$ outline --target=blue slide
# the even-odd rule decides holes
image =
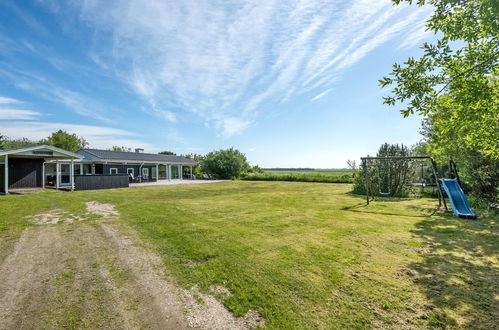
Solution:
[[[457,179],[441,179],[443,187],[447,194],[450,200],[454,214],[456,215],[456,217],[468,219],[476,219],[477,217],[475,213],[471,209],[468,203],[467,199],[458,182]]]

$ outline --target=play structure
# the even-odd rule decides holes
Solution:
[[[444,190],[449,199],[454,213],[456,217],[468,219],[476,219],[476,215],[471,209],[461,186],[456,164],[450,159],[448,168],[449,174],[452,178],[444,178],[439,176],[436,162],[429,156],[387,156],[385,157],[361,157],[362,168],[364,175],[366,195],[366,203],[369,204],[375,198],[371,188],[368,165],[373,162],[375,166],[375,178],[371,178],[376,184],[379,196],[386,197],[393,196],[402,186],[421,187],[422,191],[427,187],[434,187],[439,196],[439,204],[435,211],[438,211],[443,205],[448,212],[447,204],[443,194]],[[411,166],[410,162],[418,162],[417,166]],[[429,161],[429,166],[424,163]]]

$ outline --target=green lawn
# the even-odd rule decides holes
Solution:
[[[350,328],[453,327],[490,329],[497,326],[499,306],[498,217],[482,215],[477,221],[455,219],[452,214],[429,216],[437,201],[430,199],[399,200],[390,198],[365,206],[362,198],[349,194],[350,185],[339,184],[234,181],[204,185],[154,187],[71,193],[46,192],[24,196],[9,196],[0,198],[0,235],[11,243],[28,224],[22,217],[52,208],[67,209],[74,213],[83,212],[85,202],[93,200],[114,203],[122,215],[122,220],[136,230],[142,238],[151,243],[182,286],[189,287],[195,285],[207,292],[211,285],[226,286],[233,294],[227,297],[219,297],[234,314],[242,315],[251,309],[257,310],[267,321],[269,328]]]

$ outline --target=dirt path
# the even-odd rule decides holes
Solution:
[[[0,266],[0,329],[81,328],[139,329],[143,328],[166,329],[204,328],[209,329],[242,329],[253,328],[263,322],[256,313],[249,313],[243,318],[235,317],[214,298],[193,291],[179,289],[168,275],[159,257],[152,253],[136,236],[134,232],[122,225],[117,212],[111,204],[87,203],[89,214],[103,216],[99,219],[86,221],[84,217],[76,217],[58,210],[33,217],[32,221],[39,224],[26,230],[11,253]]]

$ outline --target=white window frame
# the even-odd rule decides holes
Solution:
[[[118,168],[110,168],[110,175],[117,174],[118,174]],[[117,171],[114,173],[113,172],[112,174],[113,170]]]
[[[145,179],[149,179],[149,168],[147,167],[143,167],[142,170],[142,178]]]
[[[132,174],[133,177],[135,177],[134,170],[134,168],[127,168],[127,173],[128,175]],[[131,170],[131,173],[128,171]]]

